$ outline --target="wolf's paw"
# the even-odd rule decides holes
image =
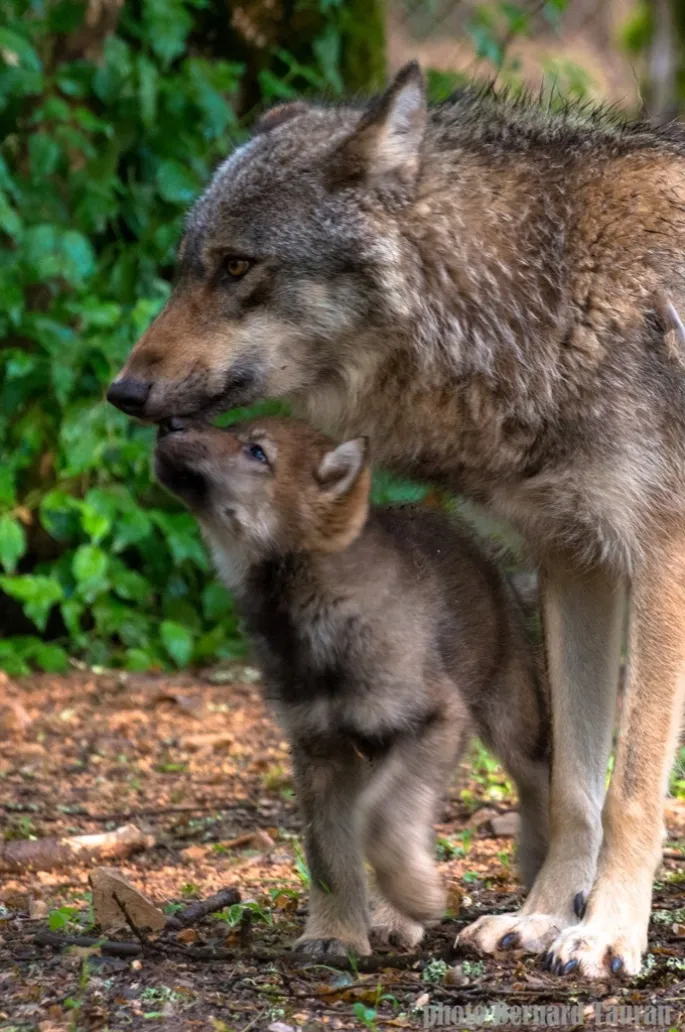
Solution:
[[[420,943],[424,934],[424,929],[423,925],[400,913],[388,901],[380,900],[375,908],[372,917],[371,932],[372,942],[381,945],[391,945],[403,948],[412,949]]]
[[[357,939],[353,942],[346,942],[337,938],[314,938],[303,935],[293,944],[293,952],[305,955],[309,958],[333,959],[344,960],[351,951],[362,956],[370,955],[371,950],[368,940]]]
[[[564,919],[558,915],[552,915],[536,913],[525,915],[519,912],[499,915],[485,915],[464,929],[457,938],[455,946],[468,946],[481,953],[491,954],[503,950],[522,950],[529,953],[540,953],[548,949],[560,934],[564,926]]]
[[[559,935],[543,957],[542,962],[545,968],[557,974],[594,979],[606,979],[610,977],[634,976],[640,973],[642,955],[647,945],[646,938],[639,927],[618,929],[606,926],[604,922],[591,919],[566,929]]]

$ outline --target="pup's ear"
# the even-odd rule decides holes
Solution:
[[[334,185],[356,179],[378,179],[395,175],[409,185],[415,178],[419,168],[420,150],[427,118],[427,101],[425,80],[417,62],[413,61],[402,68],[387,91],[371,104],[363,115],[353,134],[343,143],[334,157],[332,176]]]
[[[321,461],[316,474],[317,479],[328,495],[334,497],[342,497],[348,492],[355,482],[366,463],[368,454],[368,440],[364,437],[359,437],[345,442],[334,449],[326,453]]]
[[[295,102],[286,103],[275,106],[261,116],[254,127],[253,134],[256,135],[266,133],[296,116],[305,113],[308,109],[308,105],[301,101],[293,101]]]

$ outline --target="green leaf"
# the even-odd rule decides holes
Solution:
[[[35,661],[45,672],[52,673],[63,673],[67,672],[69,665],[68,656],[65,650],[55,644],[49,643],[38,642],[33,650],[32,657]]]
[[[210,581],[205,587],[202,592],[202,602],[204,614],[207,620],[213,622],[221,619],[232,613],[232,604],[231,597],[221,583],[217,581]]]
[[[108,586],[106,577],[109,563],[108,555],[98,547],[90,545],[81,545],[75,552],[72,562],[72,572],[78,583],[79,594],[88,601],[91,601]]]
[[[125,657],[125,669],[135,672],[143,672],[148,670],[156,665],[156,661],[154,656],[146,650],[137,648],[131,648],[126,650]]]
[[[147,126],[153,126],[157,113],[158,81],[158,73],[153,63],[143,55],[137,58],[138,88],[138,94],[142,121]]]
[[[167,202],[184,206],[190,204],[199,193],[200,183],[191,169],[175,160],[165,160],[160,163],[156,176],[156,180],[161,197]]]
[[[63,589],[57,580],[43,575],[17,575],[0,577],[0,588],[23,605],[24,612],[38,627],[41,631],[45,630],[49,613],[55,603],[61,600],[63,596]]]
[[[194,640],[192,634],[183,626],[173,621],[165,620],[160,624],[160,635],[165,648],[171,658],[178,667],[184,667],[189,663],[193,653]]]
[[[19,559],[26,553],[27,544],[25,532],[18,520],[6,515],[0,517],[0,563],[8,574],[14,574]]]
[[[71,230],[64,233],[61,242],[61,251],[64,262],[62,270],[62,274],[66,280],[74,285],[78,285],[90,277],[95,269],[95,256],[91,245],[87,238],[77,231]]]
[[[60,158],[60,148],[57,142],[45,132],[36,132],[29,138],[29,158],[31,174],[35,179],[39,180],[54,173]]]
[[[35,49],[25,37],[6,28],[0,28],[0,61],[13,68],[18,63],[21,67],[34,72],[41,72],[41,62]]]
[[[94,544],[98,545],[109,532],[111,528],[111,521],[109,517],[96,509],[95,507],[85,502],[81,504],[81,522],[84,530]]]

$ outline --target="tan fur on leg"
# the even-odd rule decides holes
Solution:
[[[604,836],[597,877],[582,923],[562,934],[552,947],[551,958],[556,970],[580,968],[586,977],[601,977],[609,973],[636,975],[640,969],[642,952],[646,949],[652,881],[661,853],[663,833],[663,800],[681,717],[685,682],[685,539],[658,556],[648,559],[637,571],[633,586],[633,608],[631,616],[631,660],[614,773],[603,816]]]
[[[624,589],[602,570],[583,571],[560,559],[547,566],[542,583],[543,606],[553,722],[553,753],[550,804],[550,845],[547,859],[520,913],[482,917],[462,932],[458,940],[484,952],[493,952],[502,945],[539,953],[548,948],[563,929],[576,923],[574,900],[578,892],[588,892],[592,884],[601,837],[601,811],[617,689],[620,646],[624,617]]]

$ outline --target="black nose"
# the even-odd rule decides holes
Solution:
[[[107,394],[107,400],[112,404],[129,415],[140,416],[143,412],[151,387],[151,383],[132,379],[123,379],[112,382]]]
[[[180,417],[172,417],[160,423],[158,427],[158,437],[166,437],[168,434],[182,432],[186,427],[186,422]]]

